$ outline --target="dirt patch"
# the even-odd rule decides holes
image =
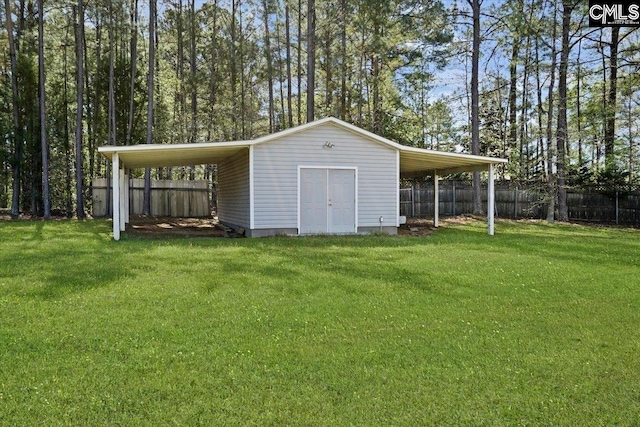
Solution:
[[[425,237],[430,235],[436,230],[434,226],[432,220],[416,218],[410,218],[412,219],[407,219],[407,223],[402,225],[398,229],[398,235],[407,236]]]
[[[228,233],[228,229],[219,223],[216,218],[180,218],[158,217],[132,217],[130,223],[127,227],[127,232],[134,235],[156,236],[161,237],[169,236],[194,237],[225,237],[225,232]],[[408,219],[408,223],[399,227],[398,231],[398,235],[424,237],[431,235],[436,230],[433,226],[433,221],[428,219]]]
[[[438,229],[433,226],[433,219],[419,218],[408,218],[406,224],[400,226],[398,230],[398,235],[424,237],[432,234]],[[440,218],[440,226],[445,227],[448,225],[455,225],[466,224],[478,221],[486,221],[486,218],[478,216],[468,215],[461,215],[453,217]]]
[[[220,226],[216,218],[179,218],[157,217],[137,217],[131,219],[126,231],[132,235],[162,236],[201,237],[224,237],[225,231]]]

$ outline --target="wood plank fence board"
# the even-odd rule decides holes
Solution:
[[[211,215],[210,208],[210,197],[209,182],[205,180],[152,180],[150,197],[151,207],[151,215],[156,216],[185,217],[207,217]],[[106,204],[107,182],[106,178],[93,178],[92,187],[93,217],[107,216],[108,212]],[[141,215],[143,210],[144,179],[132,178],[130,182],[130,206],[132,215]],[[109,188],[110,194],[113,189]]]

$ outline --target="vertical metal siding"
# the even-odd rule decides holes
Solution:
[[[249,150],[243,150],[242,152],[222,161],[218,165],[218,216],[219,220],[225,222],[249,228],[250,212],[249,159]]]
[[[297,199],[298,183],[297,166],[358,167],[358,227],[380,226],[379,217],[384,217],[385,225],[396,225],[398,191],[397,150],[367,139],[329,123],[321,126],[265,143],[254,146],[254,202],[255,228],[297,228]],[[324,147],[327,142],[333,143],[333,148]]]

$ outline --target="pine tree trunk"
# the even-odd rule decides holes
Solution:
[[[480,0],[468,0],[472,6],[473,16],[472,66],[471,87],[471,124],[472,154],[476,155],[480,154],[479,131],[479,86],[478,81],[479,67],[480,41]],[[481,202],[480,172],[475,171],[472,175],[473,194],[472,199],[472,212],[477,215],[483,213]]]
[[[330,29],[330,25],[325,25],[324,44],[324,52],[326,68],[325,71],[325,99],[324,116],[333,115],[331,111],[332,103],[332,56],[331,46],[332,40],[332,35]],[[325,19],[329,20],[331,19],[328,15]]]
[[[268,96],[269,133],[273,133],[274,129],[274,98],[273,75],[273,70],[270,40],[269,17],[268,4],[267,0],[262,0],[264,28],[265,29],[264,42],[264,52],[266,60],[267,68]]]
[[[547,112],[547,127],[546,131],[547,149],[547,167],[548,189],[548,200],[547,221],[551,223],[555,221],[555,204],[557,196],[556,189],[555,175],[553,169],[553,165],[555,162],[555,150],[552,142],[553,132],[553,124],[554,104],[553,95],[555,83],[555,76],[557,56],[556,45],[557,26],[556,22],[555,11],[554,13],[551,58],[551,62],[548,93],[547,98],[548,105]]]
[[[130,48],[131,66],[130,91],[129,96],[129,108],[128,123],[126,139],[126,145],[131,145],[131,141],[133,129],[135,98],[135,83],[137,72],[137,47],[138,25],[138,0],[132,0],[131,21],[131,44]]]
[[[628,100],[627,105],[627,119],[628,141],[628,168],[629,174],[628,179],[628,183],[631,184],[635,182],[635,178],[636,174],[634,168],[635,164],[634,159],[635,155],[634,146],[634,138],[633,125],[635,118],[634,112],[632,106],[632,102]]]
[[[95,144],[93,121],[93,110],[96,102],[91,98],[91,92],[90,90],[92,78],[96,75],[95,69],[92,74],[89,67],[87,35],[85,30],[84,33],[83,45],[84,69],[84,90],[85,96],[86,114],[85,118],[87,129],[86,139],[87,143],[87,148],[86,153],[88,154],[89,166],[89,172],[88,181],[91,182],[91,180],[94,176],[94,165],[97,148]],[[88,188],[89,194],[89,199],[91,199],[92,192],[93,190],[90,184]],[[86,177],[86,169],[85,171],[85,179]]]
[[[85,217],[84,208],[84,197],[83,192],[84,188],[83,157],[82,147],[83,133],[83,118],[84,100],[83,96],[84,80],[83,42],[84,38],[84,15],[83,0],[78,0],[77,11],[78,16],[76,42],[77,49],[76,53],[77,61],[77,77],[76,81],[77,87],[76,135],[75,146],[76,172],[76,214],[78,219],[82,219]]]
[[[521,157],[521,165],[519,173],[519,178],[523,180],[529,180],[532,167],[529,138],[529,104],[529,90],[530,70],[532,66],[531,59],[531,36],[527,35],[525,46],[525,57],[523,66],[524,70],[523,81],[523,87],[521,101],[521,105],[520,126],[519,149]]]
[[[72,160],[70,139],[68,91],[68,58],[67,54],[68,36],[68,29],[65,35],[65,43],[63,49],[63,99],[64,121],[64,139],[65,161],[65,208],[67,217],[71,218],[73,209],[72,202]],[[109,174],[111,169],[107,168],[107,179],[109,183]],[[68,22],[67,28],[73,27],[72,22]]]
[[[197,99],[196,62],[196,19],[195,0],[191,0],[190,11],[190,52],[191,92],[191,117],[190,142],[193,143],[197,142],[198,137],[197,126],[197,116],[198,106]],[[195,180],[195,165],[190,165],[190,180]]]
[[[518,127],[517,118],[517,107],[516,103],[517,95],[517,77],[518,79],[517,69],[520,41],[516,38],[514,38],[513,42],[510,66],[509,107],[509,149],[517,147],[517,131]],[[523,163],[523,154],[521,149],[520,151],[520,159],[522,165]]]
[[[539,39],[536,36],[535,41],[535,59],[536,81],[537,107],[537,120],[538,130],[537,153],[536,160],[537,158],[537,168],[540,177],[544,177],[546,175],[545,160],[545,154],[542,129],[543,129],[543,120],[544,112],[542,94],[542,80],[541,76],[539,55],[540,45]]]
[[[283,68],[285,61],[282,60],[282,51],[280,27],[281,25],[279,21],[280,20],[276,20],[276,50],[279,56],[278,65],[278,75],[280,98],[280,118],[278,121],[276,118],[276,123],[275,128],[279,130],[286,128],[286,120],[287,114],[285,108],[284,83],[285,79],[286,79],[285,72]],[[285,49],[286,52],[286,46]]]
[[[241,122],[240,123],[241,137],[243,140],[247,139],[246,130],[246,119],[247,113],[245,108],[246,106],[245,77],[245,65],[244,61],[245,57],[244,46],[243,21],[243,12],[241,7],[239,10],[239,36],[240,34],[239,43],[239,59],[240,81],[240,107],[241,111],[240,118]]]
[[[147,107],[147,124],[146,143],[150,145],[153,141],[154,98],[154,85],[155,63],[155,29],[157,16],[156,9],[156,0],[150,0],[149,5],[149,57]],[[150,194],[151,190],[150,168],[145,168],[145,179],[143,195],[143,214],[149,216],[151,212]]]
[[[149,41],[154,43],[154,53],[158,52],[159,42],[160,38],[157,29],[157,25],[158,21],[157,16],[157,0],[154,4],[154,28],[156,28],[155,35],[154,39]],[[172,168],[173,167],[169,166],[164,169],[165,172],[164,179],[171,180],[173,179]],[[158,76],[160,71],[160,60],[159,55],[155,55],[155,76]],[[154,78],[155,83],[154,94],[158,94],[161,93],[161,83],[159,78]],[[152,124],[154,127],[157,123],[157,116],[154,109],[153,121]],[[156,173],[159,180],[160,178],[160,174],[163,168],[157,168]],[[151,170],[149,174],[150,177]]]
[[[316,20],[315,11],[315,0],[308,0],[307,35],[308,54],[307,63],[307,122],[311,122],[314,121],[315,113],[315,33]]]
[[[302,0],[298,0],[298,9],[297,32],[297,101],[297,123],[298,125],[302,124]]]
[[[179,143],[184,144],[186,141],[185,135],[186,103],[186,99],[184,86],[184,43],[183,36],[184,30],[183,19],[183,0],[178,0],[177,27],[177,65],[176,69],[178,82],[178,99],[179,111],[178,116],[179,138]],[[184,179],[185,168],[181,167],[181,179]]]
[[[12,96],[13,139],[14,145],[12,194],[11,216],[16,219],[20,213],[20,179],[22,156],[22,147],[23,141],[19,118],[18,92],[17,77],[16,50],[11,18],[12,14],[11,0],[5,0],[5,21],[8,37],[10,56]]]
[[[616,164],[615,159],[615,127],[616,121],[617,81],[618,57],[619,31],[620,27],[611,27],[611,40],[609,44],[609,84],[605,108],[605,117],[606,117],[604,129],[605,129],[604,137],[605,149],[605,167],[610,170],[615,168]]]
[[[581,52],[582,40],[580,40],[578,46],[577,62],[576,79],[576,101],[575,105],[576,109],[576,120],[578,139],[578,167],[580,170],[583,166],[583,150],[582,131],[582,127],[581,100],[581,94],[582,76],[580,59],[581,57]]]
[[[217,67],[216,67],[218,55],[217,36],[217,0],[214,0],[213,11],[213,18],[211,36],[211,58],[209,62],[210,66],[209,93],[209,100],[208,111],[209,113],[207,127],[207,138],[208,142],[211,142],[213,138],[213,128],[215,117],[215,108],[217,100],[217,84],[216,79]]]
[[[340,103],[340,120],[346,120],[347,110],[346,106],[347,92],[347,56],[346,52],[347,40],[346,34],[347,24],[347,19],[346,0],[341,0],[341,66],[341,80]]]
[[[213,15],[211,37],[211,54],[210,67],[209,94],[209,114],[207,126],[207,142],[213,142],[213,129],[215,118],[215,111],[217,99],[217,69],[216,65],[218,56],[217,33],[218,29],[217,24],[217,15],[218,5],[217,0],[213,1]],[[215,177],[215,165],[207,165],[205,173],[206,173],[205,179],[210,180],[211,199],[209,208],[213,210],[217,208],[216,200]]]
[[[569,5],[566,0],[563,3],[562,44],[559,68],[558,97],[558,113],[556,135],[557,159],[557,164],[558,216],[558,220],[563,221],[568,221],[568,211],[565,178],[565,148],[567,144],[568,137],[567,114],[567,75],[569,55],[569,36],[571,17],[573,6]]]
[[[109,50],[109,66],[108,64],[109,72],[108,92],[107,133],[108,145],[116,145],[115,107],[114,84],[115,86],[114,65],[114,53],[115,47],[114,38],[115,26],[113,16],[113,7],[112,0],[109,0],[108,6],[109,20],[108,38]],[[107,166],[106,170],[108,183],[111,181],[111,168]],[[108,203],[107,208],[111,212],[111,203]]]
[[[292,83],[291,60],[291,48],[290,25],[290,11],[288,3],[285,7],[285,27],[286,49],[286,64],[287,86],[287,110],[288,126],[289,128],[293,127],[292,93]]]
[[[363,112],[364,92],[363,92],[365,76],[365,56],[366,28],[364,24],[361,24],[360,41],[358,72],[357,85],[357,108],[358,126],[363,127]],[[360,6],[358,12],[363,15],[362,5]]]
[[[191,121],[190,142],[193,143],[197,142],[197,115],[198,107],[196,74],[197,70],[196,57],[196,24],[197,26],[196,19],[195,0],[191,0],[190,11],[190,16],[191,20],[190,25],[190,52],[191,94]]]
[[[43,0],[38,0],[38,40],[39,88],[40,124],[41,151],[42,159],[42,192],[44,212],[44,219],[51,219],[50,187],[49,189],[49,169],[48,146],[46,135],[46,111],[45,76],[44,51],[44,30],[43,26],[44,20],[44,15]]]
[[[232,136],[233,141],[238,139],[238,121],[237,94],[236,96],[237,88],[237,60],[236,37],[236,13],[239,6],[238,2],[241,0],[232,0],[230,32],[230,44],[229,48],[230,64],[230,87],[232,107],[231,113],[232,129],[233,127]]]
[[[116,145],[116,131],[115,108],[115,73],[114,69],[115,51],[114,35],[115,31],[115,25],[113,17],[113,9],[112,0],[109,0],[108,8],[109,12],[109,71],[108,100],[108,141],[110,145]]]

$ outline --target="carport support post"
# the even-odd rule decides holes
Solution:
[[[438,180],[439,178],[436,170],[434,170],[434,227],[437,228],[439,227],[439,185]]]
[[[118,153],[114,153],[112,159],[112,184],[113,194],[112,198],[113,204],[112,214],[113,222],[113,234],[114,240],[118,241],[120,237],[120,171],[119,157]]]
[[[125,178],[124,185],[125,193],[124,197],[125,205],[124,209],[125,227],[130,221],[130,169],[125,169]]]
[[[125,211],[126,207],[126,174],[124,168],[121,168],[119,172],[120,176],[120,205],[119,209],[120,215],[120,231],[124,231],[126,224],[126,215]]]
[[[488,171],[488,191],[487,204],[488,202],[487,210],[488,234],[492,236],[494,235],[494,212],[495,200],[494,177],[494,169],[493,164],[489,164]]]

